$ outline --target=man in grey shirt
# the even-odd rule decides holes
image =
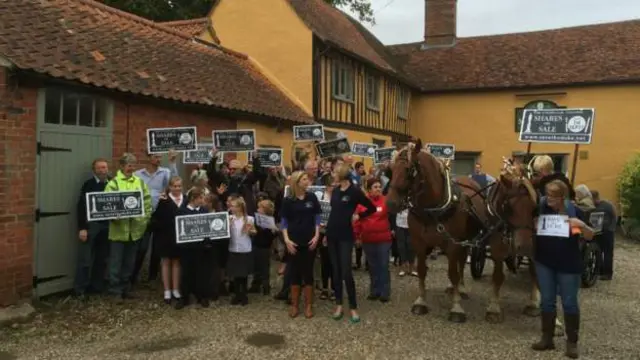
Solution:
[[[592,191],[591,193],[596,207],[595,211],[604,213],[604,219],[603,223],[602,234],[597,237],[599,246],[602,254],[600,273],[600,280],[611,280],[613,273],[613,258],[615,235],[617,224],[617,215],[615,207],[611,202],[600,199],[598,191]]]

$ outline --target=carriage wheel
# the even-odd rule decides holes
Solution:
[[[593,287],[596,283],[599,275],[600,269],[600,250],[597,244],[593,242],[588,242],[583,245],[582,251],[584,268],[582,275],[582,288],[588,288]]]
[[[470,261],[471,273],[473,279],[477,280],[481,278],[483,274],[483,271],[485,266],[487,254],[486,253],[487,251],[485,247],[473,247],[471,251]]]

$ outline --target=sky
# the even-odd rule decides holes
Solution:
[[[640,0],[458,0],[457,19],[457,37],[464,37],[533,31],[590,24],[640,19]],[[424,0],[371,0],[377,22],[375,26],[366,25],[384,44],[393,44],[422,41],[424,36]]]

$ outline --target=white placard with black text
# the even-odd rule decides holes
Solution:
[[[537,232],[535,233],[539,236],[560,237],[568,238],[570,235],[570,227],[569,220],[568,216],[564,215],[542,215],[538,217]]]

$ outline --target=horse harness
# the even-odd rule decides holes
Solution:
[[[498,182],[494,182],[478,190],[467,185],[456,182],[450,178],[450,170],[445,167],[443,176],[445,181],[446,199],[445,203],[439,207],[419,209],[413,205],[412,198],[417,198],[421,191],[412,196],[411,191],[407,192],[405,199],[407,203],[402,208],[406,208],[426,225],[436,225],[436,231],[454,244],[466,247],[475,247],[482,248],[486,247],[486,240],[497,231],[501,231],[503,240],[513,251],[514,243],[514,231],[522,229],[534,229],[530,226],[514,226],[507,219],[513,211],[510,201],[512,198],[524,195],[519,191],[514,194],[507,194],[507,198],[496,205],[499,187],[503,186]],[[464,211],[483,228],[472,240],[459,240],[453,237],[446,229],[445,223],[454,216],[458,210]],[[426,189],[424,177],[420,177],[420,167],[411,162],[409,172],[409,182],[420,178],[419,189]],[[486,221],[481,218],[472,200],[476,196],[480,196],[485,204],[489,216]],[[470,197],[462,191],[461,186],[475,191]]]
[[[463,211],[485,228],[485,224],[481,219],[472,201],[472,197],[468,196],[462,191],[461,186],[468,187],[451,179],[449,169],[445,167],[443,176],[445,181],[446,197],[445,203],[439,207],[418,209],[413,203],[412,198],[417,198],[423,190],[418,192],[412,196],[411,191],[408,191],[404,199],[405,203],[403,208],[408,208],[409,212],[418,218],[427,226],[436,224],[436,231],[454,244],[466,247],[481,247],[484,242],[491,233],[481,230],[477,236],[470,240],[459,240],[455,238],[447,231],[445,223],[453,217],[457,211]],[[425,178],[420,176],[420,167],[412,162],[408,173],[410,183],[416,179],[420,179],[419,188],[426,189]]]

